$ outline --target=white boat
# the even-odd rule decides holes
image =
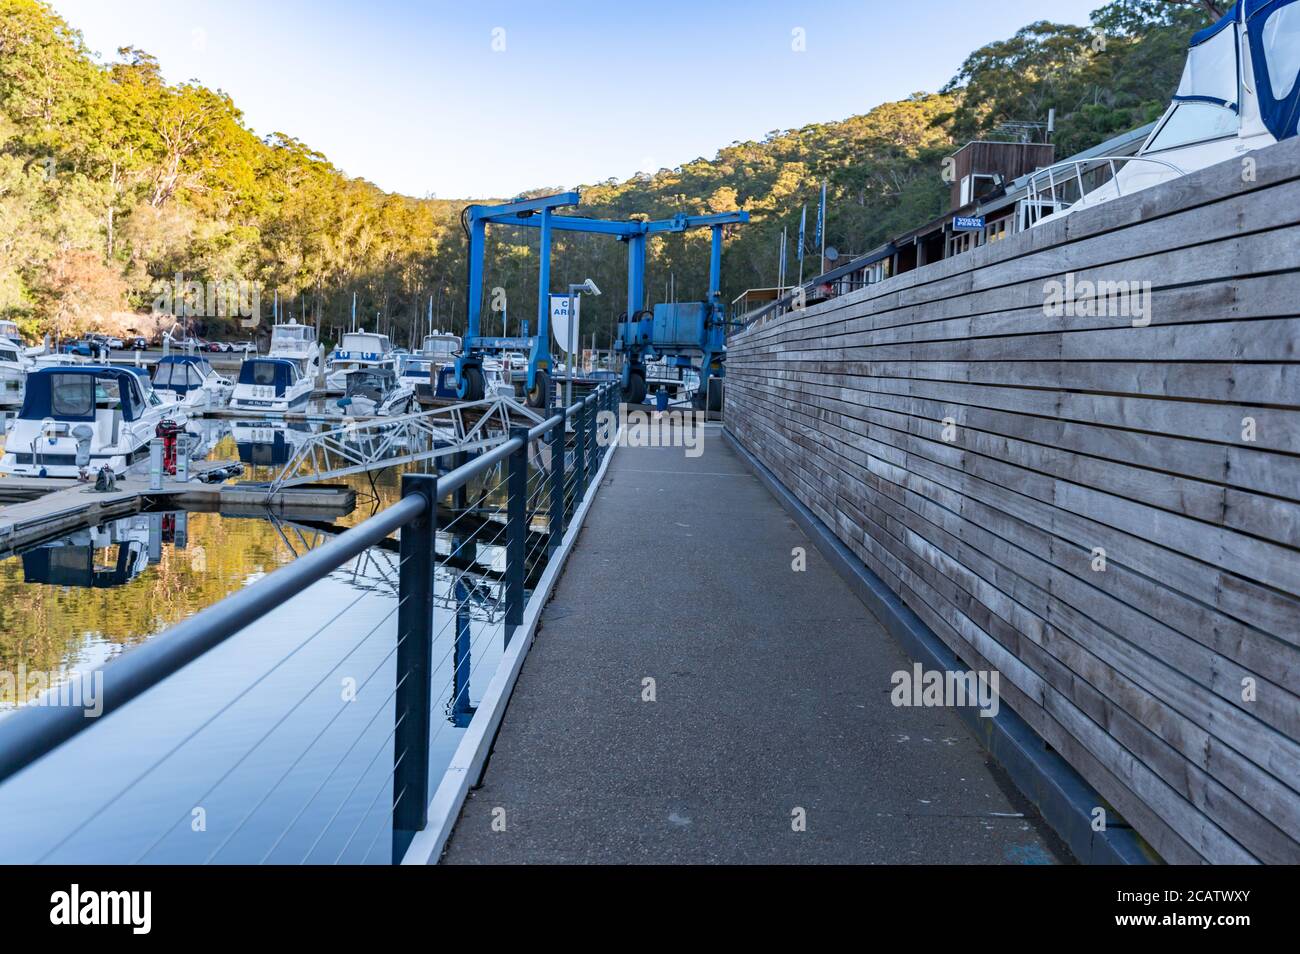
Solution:
[[[345,394],[336,402],[344,415],[353,417],[401,415],[414,410],[417,405],[416,391],[412,386],[403,383],[392,370],[381,368],[359,368],[348,372],[345,376]]]
[[[311,380],[303,376],[296,361],[284,358],[258,357],[245,360],[241,365],[239,377],[232,394],[230,404],[231,409],[270,413],[282,413],[305,408],[314,389]]]
[[[163,356],[152,368],[152,384],[164,399],[173,399],[187,409],[217,408],[224,407],[229,400],[233,391],[233,383],[227,378],[218,374],[204,356],[174,354]]]
[[[388,336],[373,332],[358,331],[345,333],[339,345],[330,356],[327,366],[326,387],[333,390],[342,390],[345,385],[345,375],[350,371],[362,368],[384,368],[397,372],[397,357]]]
[[[281,358],[298,362],[301,376],[314,383],[321,376],[323,368],[322,350],[316,338],[315,328],[293,321],[275,324],[272,329],[271,340],[268,357]]]
[[[95,363],[93,359],[82,355],[65,353],[49,352],[33,358],[34,368],[81,366],[89,366]]]
[[[69,478],[88,477],[107,465],[117,477],[148,459],[150,443],[160,422],[169,418],[182,425],[186,421],[176,405],[160,401],[144,377],[134,369],[89,365],[68,365],[39,368],[28,375],[23,405],[6,438],[5,454],[0,459],[0,474]]]
[[[1138,152],[1132,157],[1098,157],[1061,163],[1035,173],[1030,181],[1028,201],[1043,211],[1037,225],[1231,159],[1241,159],[1253,151],[1296,135],[1300,109],[1300,0],[1241,0],[1215,24],[1193,35],[1181,82],[1169,106]],[[1086,175],[1108,164],[1113,173],[1103,185],[1084,191]]]
[[[435,397],[437,377],[442,369],[454,365],[454,356],[461,351],[462,343],[459,336],[441,332],[425,335],[420,352],[399,357],[399,378],[403,384],[413,387],[419,397],[430,398]]]
[[[25,354],[21,346],[16,340],[6,336],[0,338],[0,406],[10,407],[20,405],[23,399],[24,388],[27,375],[35,366],[33,360]]]

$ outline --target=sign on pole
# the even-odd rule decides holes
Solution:
[[[581,342],[580,313],[580,297],[570,298],[563,294],[551,294],[550,299],[550,327],[557,345],[566,355],[572,352],[569,343],[570,321],[569,307],[571,301],[573,306],[573,327],[576,342]]]

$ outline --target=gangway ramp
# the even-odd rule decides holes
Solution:
[[[287,486],[323,483],[344,476],[420,462],[459,452],[478,453],[507,440],[511,424],[539,424],[544,419],[535,411],[505,396],[444,406],[392,417],[369,417],[343,421],[306,438],[267,487],[268,497]]]

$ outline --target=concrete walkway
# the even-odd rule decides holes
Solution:
[[[525,662],[482,782],[465,805],[444,860],[450,863],[1050,863],[1070,860],[1064,848],[948,709],[893,707],[891,674],[912,664],[710,424],[702,455],[689,459],[683,449],[619,448]],[[806,550],[806,571],[793,572],[794,548]],[[645,701],[647,680],[653,680],[654,701]]]

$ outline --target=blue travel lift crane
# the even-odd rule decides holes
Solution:
[[[640,403],[646,395],[646,358],[670,358],[676,367],[691,368],[699,358],[697,403],[702,407],[708,393],[708,379],[724,375],[726,316],[720,290],[722,232],[724,225],[749,222],[749,214],[743,211],[691,216],[680,214],[671,219],[655,221],[610,221],[555,213],[557,209],[579,204],[579,193],[572,191],[549,196],[517,200],[494,206],[468,205],[461,219],[469,241],[467,333],[455,365],[458,398],[478,401],[484,394],[483,358],[486,352],[507,349],[528,351],[526,390],[529,404],[539,408],[546,403],[551,381],[550,325],[550,267],[551,235],[556,231],[610,235],[628,245],[627,310],[619,322],[614,349],[626,356],[621,379],[625,397],[632,403]],[[540,229],[537,334],[511,338],[480,335],[486,228],[489,223]],[[659,304],[652,311],[643,310],[646,237],[654,234],[680,232],[703,227],[712,229],[709,289],[707,301]]]

